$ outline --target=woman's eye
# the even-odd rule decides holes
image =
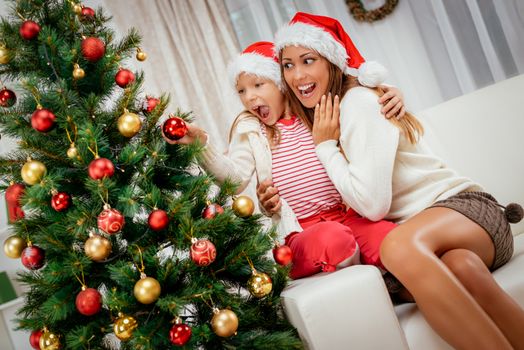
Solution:
[[[304,61],[305,64],[310,64],[314,62],[314,59],[312,58],[306,58]]]
[[[290,63],[284,63],[283,65],[284,69],[290,69],[292,66],[292,64]]]

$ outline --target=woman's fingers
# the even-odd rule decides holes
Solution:
[[[402,106],[403,105],[399,102],[390,109],[386,114],[386,118],[388,118],[395,117],[400,110],[401,110]]]

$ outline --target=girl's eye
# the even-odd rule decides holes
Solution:
[[[284,63],[283,65],[284,69],[290,69],[292,66],[292,64],[290,63]]]
[[[243,89],[239,89],[237,92],[239,95],[244,93],[245,90]]]
[[[264,83],[256,83],[255,86],[257,88],[261,87],[263,84]]]

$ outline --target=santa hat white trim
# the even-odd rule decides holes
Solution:
[[[301,22],[295,22],[284,26],[278,30],[275,36],[275,54],[278,58],[281,50],[287,46],[303,46],[316,51],[332,63],[342,70],[343,74],[357,76],[360,83],[365,86],[371,87],[375,87],[383,83],[387,75],[387,69],[377,62],[371,61],[364,62],[356,69],[348,66],[347,62],[349,58],[345,47],[328,32],[319,27]]]
[[[236,84],[239,76],[242,73],[246,73],[268,79],[274,82],[281,91],[283,87],[281,79],[280,65],[273,59],[257,53],[245,53],[241,54],[229,64],[228,69],[230,80],[234,88],[236,88]]]

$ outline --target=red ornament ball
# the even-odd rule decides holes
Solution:
[[[127,69],[120,68],[119,70],[115,76],[115,81],[117,85],[123,88],[127,87],[130,84],[135,81],[135,76],[133,72]]]
[[[5,107],[9,107],[13,106],[16,102],[17,98],[14,92],[6,88],[3,88],[0,92],[0,106]]]
[[[40,340],[41,335],[42,337],[43,331],[41,330],[36,330],[31,333],[29,341],[30,341],[30,344],[33,349],[40,350],[39,342]]]
[[[53,209],[59,212],[64,211],[70,207],[71,205],[71,198],[69,194],[65,192],[58,192],[52,196],[51,203],[51,207],[52,205]]]
[[[281,245],[275,247],[272,252],[273,252],[273,256],[275,261],[279,264],[283,266],[285,266],[291,263],[292,259],[292,252],[289,246],[285,245]]]
[[[83,6],[80,14],[82,19],[91,20],[93,19],[95,15],[95,11],[92,8]]]
[[[164,122],[163,127],[163,132],[166,137],[171,140],[178,140],[185,136],[188,130],[187,126],[184,120],[178,117],[171,117]]]
[[[44,264],[45,254],[44,250],[37,246],[34,245],[26,247],[22,252],[21,259],[23,265],[27,268],[32,270],[36,270],[41,268]]]
[[[146,96],[145,106],[144,107],[144,111],[149,113],[153,111],[158,104],[160,103],[160,99],[154,97]]]
[[[207,219],[211,219],[215,217],[217,215],[224,213],[224,209],[218,204],[213,203],[208,205],[203,209],[202,214],[202,218]]]
[[[105,45],[103,41],[98,38],[94,37],[89,37],[84,39],[81,44],[81,48],[82,54],[86,60],[91,62],[95,62],[99,60],[104,56],[105,52]]]
[[[82,314],[86,316],[91,316],[97,313],[101,310],[102,306],[102,298],[100,293],[96,289],[92,288],[83,289],[77,296],[75,303],[77,310]]]
[[[183,323],[176,323],[178,324],[174,324],[170,331],[169,338],[170,336],[170,340],[174,345],[178,346],[182,346],[186,344],[190,339],[192,334],[192,332],[191,328],[187,325]]]
[[[22,209],[20,201],[20,197],[24,194],[25,188],[23,184],[16,183],[11,185],[6,189],[5,194],[5,198],[7,205],[8,215],[8,219],[13,222],[21,218],[24,218],[25,214]]]
[[[97,224],[99,229],[109,234],[114,234],[120,231],[123,227],[125,223],[125,219],[123,215],[117,210],[112,208],[106,208],[98,215]]]
[[[160,209],[155,209],[157,210],[152,211],[149,216],[148,219],[148,224],[151,229],[155,231],[160,231],[168,227],[169,223],[169,219],[168,215],[165,211]]]
[[[56,116],[50,111],[46,109],[37,109],[32,115],[31,120],[31,124],[34,129],[40,132],[44,133],[49,131],[53,129],[55,125]]]
[[[20,34],[23,38],[27,40],[31,40],[38,36],[39,33],[41,28],[40,27],[36,22],[30,20],[26,20],[21,25],[19,30]]]
[[[200,266],[207,266],[213,262],[216,258],[216,248],[212,242],[207,239],[200,239],[193,243],[190,249],[191,258],[196,265]]]
[[[115,169],[114,165],[109,159],[105,158],[96,158],[89,164],[88,169],[88,174],[92,179],[97,180],[101,179],[105,177],[110,177],[114,175]]]

